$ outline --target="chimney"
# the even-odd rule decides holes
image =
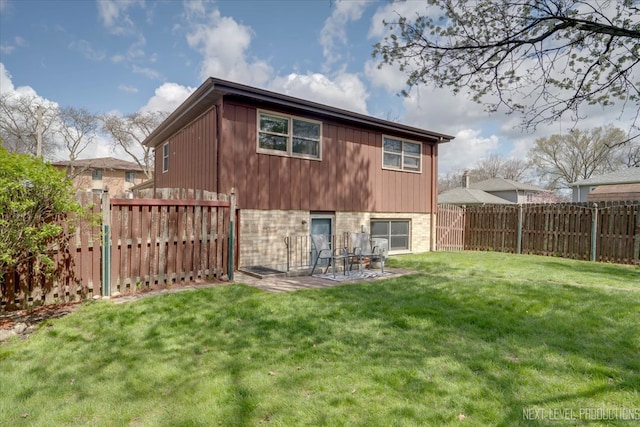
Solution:
[[[470,171],[466,170],[463,172],[462,179],[462,184],[463,188],[469,188],[469,172]]]

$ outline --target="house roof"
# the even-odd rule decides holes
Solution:
[[[482,190],[488,192],[517,190],[526,191],[533,191],[537,192],[548,191],[539,187],[532,185],[501,178],[492,178],[490,179],[470,184],[468,188]]]
[[[135,171],[143,171],[143,168],[138,165],[137,163],[111,157],[106,157],[102,158],[80,159],[73,161],[63,161],[53,162],[52,165],[57,166],[70,166],[73,164],[74,167],[82,168],[105,169]]]
[[[344,120],[356,124],[376,127],[382,131],[398,133],[408,137],[433,140],[438,143],[443,143],[454,139],[453,136],[405,125],[330,106],[236,83],[210,77],[198,88],[146,138],[143,144],[150,147],[156,147],[174,133],[192,121],[214,105],[220,102],[223,96],[229,95],[267,106],[283,107],[302,111],[323,117]]]
[[[457,188],[444,192],[438,196],[438,203],[443,204],[464,204],[468,205],[477,204],[513,204],[513,203],[505,199],[496,196],[482,190],[460,187],[462,188]]]
[[[590,195],[609,194],[617,194],[624,193],[622,194],[631,193],[640,193],[640,181],[639,183],[623,184],[618,184],[604,185],[598,186],[592,191],[591,191]]]
[[[570,187],[587,186],[592,186],[612,184],[640,183],[640,167],[635,167],[597,176],[593,176],[587,179],[579,180],[569,184]]]

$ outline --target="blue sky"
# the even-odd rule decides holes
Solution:
[[[97,113],[118,112],[124,114],[147,110],[172,110],[209,76],[216,77],[267,89],[456,136],[454,141],[441,147],[439,165],[441,173],[473,167],[482,158],[492,154],[524,158],[535,138],[563,131],[562,122],[528,134],[514,128],[519,119],[498,114],[488,116],[480,106],[448,91],[422,87],[407,99],[396,95],[404,86],[404,75],[388,66],[380,70],[371,55],[374,44],[387,34],[381,19],[393,19],[396,13],[406,14],[425,11],[425,2],[414,0],[404,2],[344,0],[232,1],[162,1],[126,0],[110,1],[0,0],[0,92],[32,94],[62,106],[85,108]],[[616,122],[616,111],[597,111],[583,123],[586,128]],[[96,146],[84,153],[84,157],[114,155],[98,140]]]

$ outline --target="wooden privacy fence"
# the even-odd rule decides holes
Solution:
[[[235,197],[212,193],[163,189],[154,194],[145,193],[156,198],[110,199],[107,195],[79,194],[80,202],[91,209],[98,222],[81,221],[66,249],[53,251],[57,270],[50,278],[34,273],[31,266],[20,266],[14,271],[5,273],[0,292],[0,311],[51,303],[76,301],[93,297],[132,293],[158,285],[204,280],[227,279],[233,270],[232,212],[235,212]]]
[[[640,204],[611,203],[606,205],[590,204],[494,205],[460,207],[451,205],[438,205],[436,234],[437,250],[468,250],[495,251],[553,256],[577,259],[628,264],[640,264]]]

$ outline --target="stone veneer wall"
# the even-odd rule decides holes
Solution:
[[[287,254],[284,240],[285,236],[308,236],[310,232],[311,213],[306,211],[260,210],[241,209],[240,214],[240,231],[239,242],[240,246],[239,267],[254,266],[258,265],[270,267],[286,271]],[[431,214],[408,213],[335,212],[334,234],[339,235],[349,232],[359,232],[364,224],[365,231],[369,232],[370,219],[411,219],[411,253],[425,252],[430,250],[430,230]]]

